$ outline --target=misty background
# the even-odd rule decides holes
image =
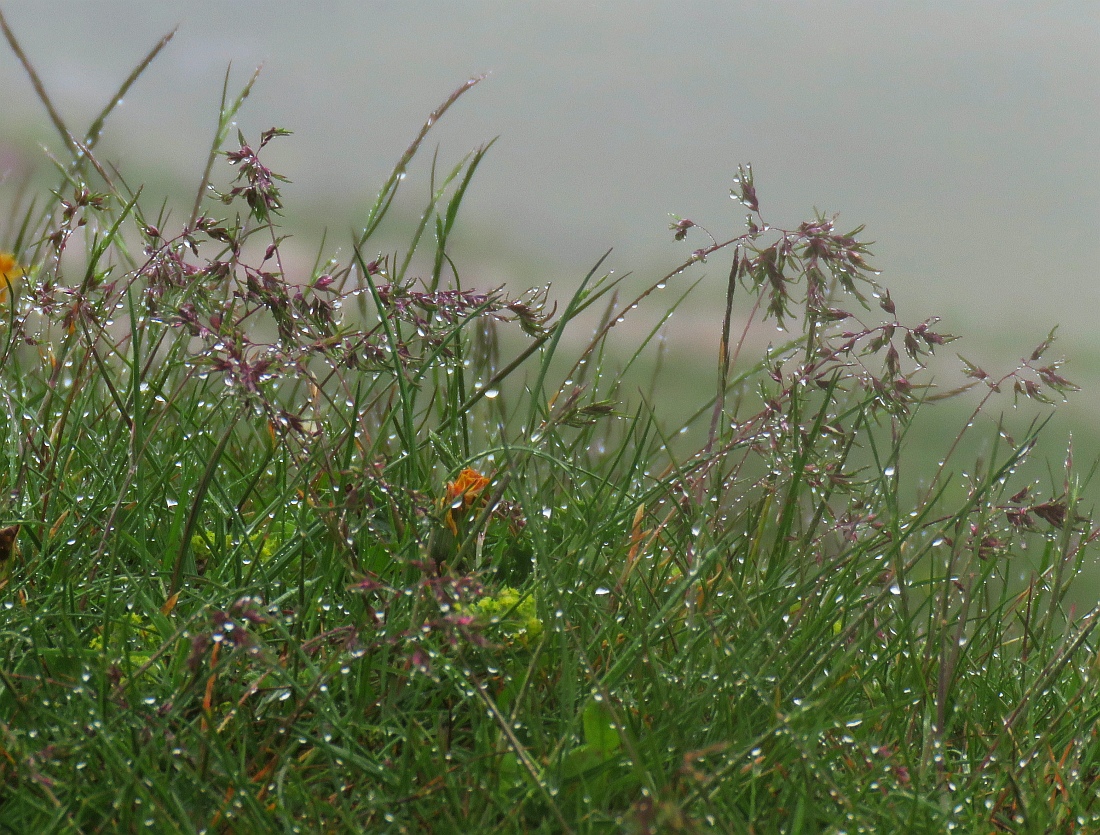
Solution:
[[[610,247],[608,267],[651,283],[705,240],[672,241],[668,213],[691,218],[720,236],[739,233],[745,211],[728,197],[738,162],[753,164],[764,217],[776,225],[794,225],[819,211],[839,214],[843,229],[863,224],[903,322],[943,315],[944,329],[967,337],[958,350],[1003,372],[1060,323],[1058,352],[1071,358],[1065,373],[1085,386],[1075,409],[1096,405],[1100,341],[1094,324],[1100,297],[1094,262],[1100,191],[1097,144],[1100,122],[1100,5],[1083,2],[697,2],[299,2],[199,0],[180,4],[102,0],[45,5],[35,0],[0,0],[0,6],[69,125],[82,131],[156,40],[178,25],[178,33],[110,119],[97,156],[118,163],[133,184],[148,182],[147,194],[191,195],[203,169],[227,66],[233,96],[262,62],[263,72],[238,122],[250,140],[272,125],[295,131],[272,145],[267,161],[288,178],[286,228],[305,238],[327,226],[342,245],[428,113],[468,77],[489,73],[435,128],[402,196],[410,212],[426,200],[431,151],[449,168],[468,151],[498,136],[462,207],[459,263],[478,285],[573,284]],[[21,67],[6,46],[0,50],[0,164],[6,189],[28,168],[50,168],[41,146],[60,152],[60,143]],[[715,260],[686,315],[705,317],[721,300],[728,265]]]

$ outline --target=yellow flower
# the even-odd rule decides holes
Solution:
[[[440,501],[441,508],[444,512],[444,522],[453,535],[457,536],[456,516],[460,517],[478,501],[489,484],[489,479],[472,468],[466,468],[461,471],[456,479],[446,485],[444,497]]]
[[[24,275],[24,269],[20,266],[15,258],[11,253],[0,251],[0,303],[5,302],[11,289],[19,278]]]
[[[110,649],[113,656],[126,659],[128,663],[136,667],[145,664],[152,657],[152,653],[159,647],[160,641],[155,629],[146,623],[145,619],[136,613],[132,612],[119,619],[112,633],[114,640]],[[89,648],[96,652],[102,652],[108,649],[104,642],[102,628],[98,628],[88,644]]]
[[[543,624],[538,616],[536,602],[534,596],[529,594],[524,596],[516,589],[509,587],[502,587],[497,594],[483,597],[471,606],[462,608],[483,624],[500,624],[503,634],[511,641],[526,647],[538,640],[543,631]]]

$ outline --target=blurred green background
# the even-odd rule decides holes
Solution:
[[[311,265],[324,227],[341,246],[428,112],[470,75],[490,76],[447,115],[429,142],[449,166],[469,149],[498,136],[465,202],[455,257],[468,283],[514,287],[552,282],[564,292],[611,246],[610,269],[633,273],[639,288],[679,262],[703,239],[676,244],[668,230],[669,212],[692,218],[719,235],[739,232],[744,211],[727,196],[738,162],[753,164],[764,215],[775,225],[795,225],[819,208],[849,228],[863,223],[903,322],[943,316],[943,329],[966,338],[951,346],[994,373],[1007,371],[1058,323],[1060,340],[1052,353],[1070,357],[1064,374],[1084,386],[1047,434],[1047,456],[1059,461],[1071,431],[1082,458],[1093,454],[1100,346],[1093,323],[1100,295],[1093,267],[1100,192],[1096,136],[1100,135],[1100,6],[1091,3],[951,2],[894,3],[812,0],[797,2],[361,2],[192,1],[186,4],[92,0],[47,7],[36,0],[0,0],[0,6],[68,123],[83,129],[155,41],[178,24],[179,32],[111,119],[97,156],[120,165],[132,183],[145,182],[150,206],[165,196],[185,207],[203,167],[226,69],[232,61],[230,91],[237,91],[261,62],[264,70],[239,122],[250,139],[269,126],[289,127],[295,136],[272,144],[267,159],[294,182],[286,187],[286,226],[296,234],[304,270]],[[0,124],[0,200],[28,170],[50,171],[42,146],[59,152],[61,146],[17,60],[0,49],[4,112]],[[726,264],[717,261],[667,333],[681,391],[661,395],[677,399],[712,378]],[[403,208],[414,213],[427,197],[429,152],[411,173]],[[929,431],[951,436],[955,428],[942,420]]]

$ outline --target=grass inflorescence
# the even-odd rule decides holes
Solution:
[[[141,65],[83,137],[69,131],[7,28],[64,141],[53,191],[17,193],[3,237],[0,360],[0,824],[6,831],[307,832],[795,832],[1092,831],[1098,826],[1094,610],[1076,614],[1065,598],[1097,533],[1079,506],[1074,469],[1040,485],[1025,470],[1038,428],[996,426],[982,460],[959,465],[990,397],[1052,399],[1073,387],[1041,347],[1004,375],[966,363],[958,387],[932,386],[928,358],[954,339],[931,321],[903,325],[859,235],[820,215],[786,230],[766,223],[749,168],[740,169],[732,194],[749,213],[743,232],[725,239],[676,217],[673,237],[702,241],[683,263],[622,304],[626,286],[597,265],[568,298],[479,286],[450,255],[458,210],[486,148],[432,174],[428,202],[403,252],[373,249],[424,136],[475,80],[445,101],[401,159],[342,257],[320,255],[310,271],[285,255],[282,178],[263,161],[270,142],[294,141],[277,128],[230,143],[232,120],[248,94],[223,98],[214,145],[190,218],[148,205],[120,171],[96,158],[95,144],[112,107],[166,40]],[[722,270],[728,299],[709,388],[683,424],[669,424],[654,394],[633,395],[622,382],[624,367],[653,361],[646,336],[626,353],[611,341],[622,321],[705,266]],[[934,465],[910,460],[909,429],[969,390],[976,412]],[[779,324],[784,341],[750,360],[751,332]]]

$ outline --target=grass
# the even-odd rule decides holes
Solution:
[[[480,287],[448,255],[460,206],[486,148],[445,169],[434,161],[422,223],[401,252],[372,250],[428,131],[470,84],[445,101],[398,163],[341,261],[322,253],[308,274],[283,270],[280,180],[261,160],[280,130],[230,144],[232,119],[245,98],[225,96],[209,168],[190,217],[175,218],[95,156],[96,125],[79,140],[50,107],[65,147],[54,192],[15,194],[3,243],[20,266],[5,265],[0,426],[4,530],[0,530],[0,825],[5,831],[116,832],[1089,832],[1098,826],[1094,609],[1080,614],[1067,601],[1098,532],[1078,509],[1083,480],[1074,469],[1039,483],[1028,466],[1040,426],[1000,427],[975,463],[972,419],[928,466],[908,439],[943,414],[945,388],[925,388],[924,364],[951,339],[930,322],[902,325],[858,235],[820,216],[785,232],[764,223],[749,169],[741,169],[733,193],[750,213],[744,233],[719,241],[684,219],[672,231],[702,246],[633,299],[598,263],[568,300]],[[680,422],[654,406],[680,371],[660,368],[653,331],[625,351],[611,340],[637,309],[673,307],[702,266],[730,273],[725,317],[709,395],[677,406]],[[1007,396],[1043,401],[1070,389],[1043,346],[1002,378],[966,368],[975,416]],[[752,332],[774,333],[777,320],[787,341],[751,359]]]

